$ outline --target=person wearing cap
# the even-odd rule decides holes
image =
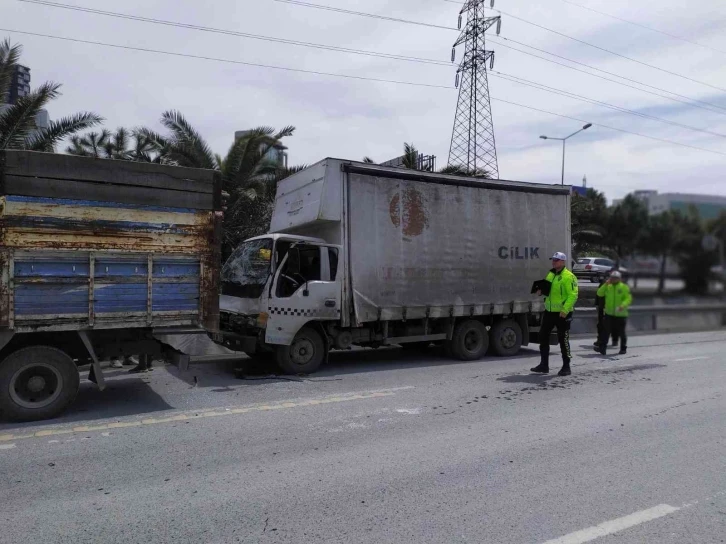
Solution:
[[[632,303],[632,297],[629,286],[622,281],[622,274],[616,270],[611,273],[607,282],[598,288],[597,296],[604,297],[605,301],[604,313],[605,317],[599,338],[599,345],[594,348],[599,354],[606,355],[609,336],[611,332],[616,333],[620,340],[620,349],[619,354],[625,354],[627,350],[627,341],[626,330],[627,318],[629,314],[628,309]]]
[[[539,333],[541,361],[539,365],[531,369],[532,373],[549,373],[549,355],[550,351],[549,338],[553,330],[557,327],[557,334],[562,356],[563,366],[557,375],[566,376],[571,374],[570,364],[571,356],[569,333],[574,307],[578,297],[578,281],[575,275],[566,268],[567,256],[561,252],[557,252],[552,257],[552,268],[545,279],[551,284],[549,293],[545,299],[545,308]]]

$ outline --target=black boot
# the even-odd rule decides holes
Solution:
[[[626,347],[622,347],[619,352],[619,355],[625,355],[627,353],[627,349]]]
[[[569,363],[563,364],[562,369],[558,372],[558,376],[567,376],[571,375],[571,371]]]
[[[602,355],[606,355],[607,354],[607,350],[606,345],[598,345],[594,347],[594,351]]]
[[[549,369],[548,364],[542,363],[539,364],[539,365],[531,369],[531,372],[538,373],[546,374],[549,373]]]

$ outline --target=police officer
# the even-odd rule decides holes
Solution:
[[[632,297],[629,286],[623,282],[621,273],[617,270],[612,272],[607,282],[598,289],[597,296],[604,297],[605,302],[604,311],[605,316],[599,338],[599,345],[594,348],[599,354],[606,355],[608,340],[611,332],[620,339],[620,349],[619,354],[627,354],[627,344],[626,327],[629,307],[632,303]]]
[[[578,297],[578,281],[574,274],[565,267],[567,258],[564,253],[558,252],[552,256],[552,268],[545,279],[551,284],[549,294],[545,299],[545,308],[539,333],[541,360],[539,365],[531,369],[532,372],[545,374],[549,372],[549,355],[550,351],[549,338],[552,331],[556,326],[558,339],[561,349],[563,365],[558,375],[567,376],[571,374],[570,364],[571,358],[571,352],[569,340],[569,333],[574,307]]]

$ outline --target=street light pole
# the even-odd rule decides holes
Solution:
[[[590,123],[588,123],[580,129],[570,135],[563,138],[559,138],[549,137],[544,135],[540,136],[541,139],[562,141],[562,163],[561,184],[564,185],[565,158],[566,144],[566,140],[587,129],[593,125]]]

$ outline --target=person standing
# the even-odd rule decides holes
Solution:
[[[597,296],[604,297],[605,302],[604,311],[605,317],[599,335],[599,344],[594,350],[603,355],[607,354],[608,339],[611,333],[620,339],[620,349],[619,354],[627,354],[627,343],[626,328],[629,308],[632,303],[632,296],[629,286],[623,282],[621,273],[617,270],[612,272],[607,282],[598,289]]]
[[[562,356],[563,366],[557,375],[562,376],[567,376],[571,374],[570,364],[571,360],[571,352],[569,338],[569,333],[574,307],[578,297],[578,281],[575,275],[565,267],[567,258],[564,253],[558,252],[552,256],[552,268],[545,279],[550,285],[550,290],[545,299],[545,308],[539,333],[541,361],[539,365],[531,369],[532,372],[545,374],[549,372],[549,356],[550,352],[549,337],[553,330],[557,327],[557,334]],[[538,290],[538,295],[543,294]]]
[[[598,295],[596,295],[597,319],[597,327],[596,340],[593,345],[596,349],[600,344],[600,338],[604,324],[605,316],[604,310],[605,306],[605,298]],[[611,330],[612,340],[612,346],[617,348],[619,341],[618,332],[615,330]],[[603,285],[606,281],[604,278],[599,280],[599,287]],[[611,273],[615,270],[614,268],[609,272]]]

